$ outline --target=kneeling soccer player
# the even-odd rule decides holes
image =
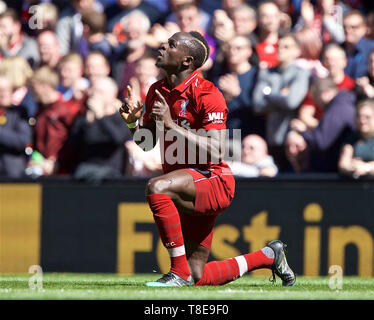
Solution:
[[[156,66],[164,70],[166,77],[152,85],[147,94],[142,126],[139,125],[143,110],[142,104],[134,99],[132,89],[128,87],[129,96],[120,110],[121,116],[130,129],[135,141],[140,144],[140,140],[135,136],[145,129],[149,130],[153,137],[159,137],[163,162],[164,175],[149,180],[146,189],[146,198],[152,211],[162,242],[170,254],[171,267],[169,272],[156,281],[146,283],[147,286],[221,285],[234,280],[251,270],[262,268],[267,268],[273,270],[273,281],[276,273],[282,280],[283,285],[288,286],[295,284],[295,275],[288,265],[285,254],[285,244],[278,240],[272,241],[262,250],[221,261],[207,262],[210,251],[215,220],[217,216],[229,206],[234,196],[235,182],[229,167],[222,159],[222,147],[225,138],[226,120],[228,110],[223,96],[213,84],[199,76],[199,69],[209,57],[209,47],[204,37],[197,32],[179,32],[170,37],[167,43],[162,44],[159,49]],[[201,150],[207,153],[206,160],[190,161],[193,150],[199,155]],[[178,155],[176,163],[173,151],[181,151],[173,144],[182,144],[182,156]],[[151,148],[155,146],[157,139],[153,138]],[[199,129],[207,135],[194,133]],[[174,139],[167,139],[169,133]]]

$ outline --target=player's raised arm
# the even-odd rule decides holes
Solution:
[[[156,136],[155,124],[151,123],[140,125],[140,120],[143,115],[143,107],[142,103],[134,98],[133,92],[131,86],[128,85],[127,88],[128,93],[128,97],[124,99],[124,103],[122,105],[119,109],[119,112],[123,120],[127,125],[134,140],[144,151],[148,151],[152,149],[156,145],[157,141]]]
[[[188,130],[178,125],[172,120],[169,106],[166,100],[160,92],[157,89],[155,92],[158,98],[154,103],[152,110],[152,116],[164,124],[166,130],[172,130],[178,138],[186,139],[189,147],[199,150],[199,153],[207,155],[207,161],[211,161],[214,163],[219,163],[219,161],[223,159],[226,134],[226,130],[214,129],[206,130],[202,129],[195,132],[191,130]]]

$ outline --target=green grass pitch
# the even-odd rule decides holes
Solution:
[[[320,277],[314,278],[298,277],[295,287],[281,287],[281,280],[277,277],[277,285],[273,287],[268,278],[262,277],[246,276],[223,286],[208,287],[154,288],[150,288],[143,285],[147,281],[155,280],[161,275],[155,274],[140,274],[128,276],[122,276],[114,274],[82,274],[60,273],[44,273],[42,281],[43,288],[39,290],[33,290],[29,288],[29,280],[32,275],[28,274],[22,275],[12,275],[0,274],[0,300],[41,300],[45,299],[50,300],[153,300],[231,300],[352,300],[374,300],[374,278],[343,277],[342,289],[338,290],[330,289],[328,277]]]

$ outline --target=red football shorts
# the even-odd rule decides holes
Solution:
[[[181,213],[180,216],[183,235],[187,238],[192,240],[210,249],[212,240],[215,221],[217,216],[229,206],[234,196],[235,188],[235,180],[230,169],[227,167],[215,166],[206,171],[191,168],[183,169],[190,173],[194,180],[196,189],[195,208],[193,215],[189,215]]]

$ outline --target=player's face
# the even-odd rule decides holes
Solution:
[[[187,53],[187,47],[184,36],[180,33],[176,33],[171,37],[169,38],[167,43],[163,43],[160,47],[158,51],[158,56],[156,62],[156,66],[165,70],[175,69],[179,69],[186,57]]]

